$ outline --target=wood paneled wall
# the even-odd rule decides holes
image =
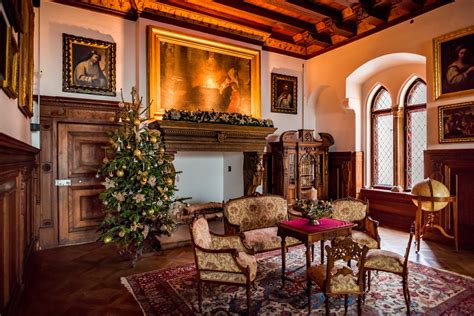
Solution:
[[[425,151],[424,156],[425,175],[444,183],[449,189],[452,195],[456,195],[458,200],[459,224],[459,247],[465,249],[474,249],[474,240],[473,236],[474,226],[474,149],[457,149],[453,150],[429,150]],[[442,226],[452,233],[453,228],[451,223],[453,223],[452,214],[444,212],[439,213],[440,222]]]
[[[363,152],[329,152],[329,198],[333,200],[348,197],[358,197],[361,189],[363,185],[364,167]]]
[[[102,187],[99,180],[95,178],[96,170],[100,166],[105,155],[105,147],[108,141],[107,133],[115,128],[116,116],[119,102],[60,97],[41,96],[41,152],[40,159],[41,203],[38,222],[39,236],[39,243],[41,248],[50,248],[70,244],[95,240],[98,223],[103,216],[101,208],[103,204],[97,199]],[[64,187],[55,185],[55,179],[71,179],[71,185]]]
[[[0,132],[0,260],[0,314],[11,314],[18,299],[24,281],[23,278],[28,256],[35,244],[36,231],[34,230],[35,214],[35,208],[37,201],[37,189],[36,157],[39,150],[31,146],[14,139]]]

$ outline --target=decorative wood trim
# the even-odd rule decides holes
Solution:
[[[329,198],[334,200],[347,197],[357,198],[363,185],[364,163],[363,152],[329,152]]]
[[[24,282],[24,275],[27,265],[27,259],[35,243],[36,233],[32,228],[35,220],[36,190],[35,174],[36,170],[36,156],[40,150],[0,132],[0,258],[1,262],[0,277],[0,314],[15,314],[16,309]]]
[[[442,182],[447,186],[450,191],[451,195],[457,196],[457,200],[459,216],[459,248],[474,250],[474,241],[472,238],[472,232],[474,229],[474,214],[472,205],[474,205],[474,183],[472,180],[474,177],[474,149],[456,149],[452,150],[427,150],[424,154],[424,173],[431,178]],[[438,218],[442,227],[452,234],[453,230],[453,224],[452,212],[446,209],[438,213]],[[438,240],[438,232],[432,235],[428,236]]]
[[[152,128],[159,128],[162,132],[167,151],[171,152],[184,151],[208,151],[231,152],[252,152],[263,153],[266,143],[266,137],[276,131],[276,128],[264,127],[242,126],[221,124],[174,121],[160,120],[162,121],[156,121],[149,126]]]
[[[399,192],[392,192],[388,190],[372,189],[368,189],[362,188],[360,194],[360,198],[369,201],[369,212],[371,217],[376,220],[379,221],[382,226],[387,226],[402,229],[408,231],[415,218],[417,208],[412,201],[411,193]]]

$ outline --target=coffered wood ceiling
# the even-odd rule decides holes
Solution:
[[[454,0],[78,0],[77,0],[57,0],[56,2],[119,15],[125,18],[135,20],[141,17],[218,35],[261,46],[265,50],[306,59],[310,58],[404,21],[454,1]]]

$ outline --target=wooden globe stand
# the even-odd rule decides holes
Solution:
[[[445,197],[435,197],[415,196],[412,197],[417,200],[418,209],[417,207],[415,222],[415,234],[416,252],[418,253],[420,249],[420,242],[427,227],[434,228],[438,229],[442,235],[450,239],[454,239],[456,251],[458,251],[458,212],[457,201],[455,196]],[[433,210],[426,210],[422,209],[422,202],[432,202],[433,204],[436,202],[449,202],[443,209],[447,207],[451,202],[453,205],[454,233],[454,236],[447,233],[443,227],[435,223],[435,213],[442,210],[431,211]],[[424,215],[425,211],[427,214],[427,219],[425,222]]]

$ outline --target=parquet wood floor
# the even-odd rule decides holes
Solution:
[[[115,247],[96,243],[92,243],[41,251],[33,254],[29,266],[27,285],[20,303],[19,315],[141,315],[141,310],[130,293],[120,283],[120,277],[162,268],[194,262],[191,246],[164,251],[162,255],[151,253],[145,253],[134,268],[130,268],[130,262],[125,260],[118,255]],[[453,248],[445,245],[422,241],[420,254],[416,255],[413,249],[410,255],[410,260],[434,267],[448,270],[474,277],[474,253],[465,251],[455,252]],[[385,228],[380,228],[383,249],[393,250],[403,255],[408,238],[407,233]]]

